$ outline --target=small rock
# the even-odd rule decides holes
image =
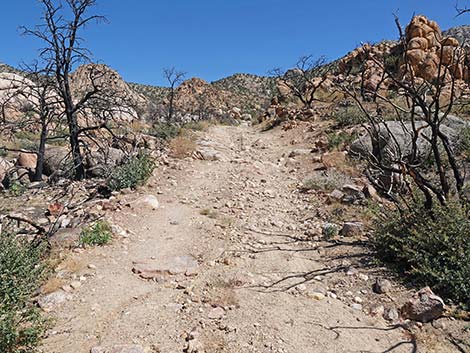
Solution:
[[[352,308],[355,310],[362,310],[363,308],[364,307],[360,304],[358,303],[354,303],[351,305],[351,309]]]
[[[385,311],[385,309],[383,305],[378,305],[373,307],[372,307],[370,311],[370,315],[376,317],[384,317]]]
[[[434,328],[443,330],[446,329],[446,319],[440,319],[432,322],[432,325]]]
[[[329,196],[334,199],[338,200],[342,200],[345,195],[344,193],[339,190],[336,189],[332,191]]]
[[[325,299],[325,295],[323,293],[319,292],[310,292],[309,294],[308,292],[308,297],[313,299],[316,300],[320,301],[324,299]]]
[[[343,227],[340,232],[341,235],[345,237],[350,237],[360,235],[363,231],[363,224],[359,222],[347,222],[345,223],[344,223]]]
[[[139,199],[137,202],[138,203],[151,208],[154,210],[158,209],[160,206],[158,199],[155,196],[151,195],[146,195]]]
[[[213,308],[208,314],[208,318],[214,320],[218,320],[222,318],[225,314],[225,313],[224,309],[220,307],[215,307],[217,308]]]
[[[348,276],[352,276],[357,274],[358,272],[358,270],[352,267],[349,267],[346,273]]]
[[[361,273],[360,272],[357,276],[357,278],[363,281],[368,281],[369,277],[368,275]]]
[[[398,320],[399,319],[399,315],[398,310],[394,307],[392,307],[385,311],[385,312],[383,316],[385,320],[393,322]]]
[[[378,294],[385,294],[391,292],[393,286],[391,282],[389,280],[385,279],[381,279],[377,278],[376,281],[373,286],[373,291]]]
[[[63,291],[57,291],[44,296],[43,296],[38,299],[38,304],[42,310],[46,311],[44,312],[49,312],[53,310],[56,306],[67,301],[70,297],[71,296]]]
[[[432,321],[442,316],[444,312],[445,306],[444,301],[439,296],[435,295],[429,287],[425,287],[413,296],[408,302],[404,304],[400,311],[403,318],[425,323]]]
[[[377,201],[381,201],[381,197],[378,195],[377,191],[372,185],[368,184],[366,185],[365,185],[362,191],[367,198]]]
[[[145,353],[145,351],[143,347],[139,345],[118,345],[111,347],[107,348],[101,347],[93,347],[90,352],[93,353]]]
[[[70,283],[70,287],[76,290],[77,289],[81,287],[82,283],[78,281],[74,281]]]
[[[353,301],[358,304],[362,304],[363,302],[362,298],[358,297],[354,297]]]

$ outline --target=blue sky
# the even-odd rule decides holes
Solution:
[[[335,59],[355,48],[362,41],[379,41],[383,39],[395,39],[397,35],[392,13],[397,13],[404,25],[414,13],[426,15],[439,23],[443,29],[470,22],[470,15],[455,18],[455,0],[332,0],[328,1],[302,0],[99,0],[95,12],[106,15],[110,23],[90,26],[84,34],[96,60],[103,62],[118,70],[126,80],[148,84],[163,84],[161,72],[164,67],[174,66],[194,76],[211,81],[239,72],[262,74],[275,67],[289,68],[300,55],[310,54]],[[2,47],[0,61],[15,66],[22,61],[31,61],[37,53],[38,43],[19,35],[18,25],[31,26],[39,21],[40,11],[36,0],[17,0],[13,1],[3,1],[0,13],[0,28]],[[461,5],[470,4],[470,0],[460,0]]]

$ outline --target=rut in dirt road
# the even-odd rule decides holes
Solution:
[[[110,212],[108,219],[128,231],[128,237],[120,237],[109,246],[87,250],[73,255],[69,262],[74,263],[77,278],[82,278],[82,285],[67,296],[66,300],[51,311],[55,324],[44,344],[43,351],[49,353],[73,353],[208,352],[246,353],[251,352],[319,353],[326,352],[412,352],[417,348],[401,328],[388,326],[384,320],[366,315],[360,304],[341,299],[338,292],[344,282],[349,260],[328,258],[324,247],[314,234],[321,235],[321,226],[316,217],[317,205],[312,204],[306,196],[298,192],[297,186],[307,172],[287,158],[294,148],[281,139],[282,131],[262,133],[253,128],[215,126],[206,133],[201,154],[210,155],[213,160],[171,160],[168,166],[157,169],[157,176],[145,190],[146,194],[156,196],[160,204],[159,208],[150,207],[140,195],[123,195],[121,203],[130,205],[119,212]],[[311,146],[299,144],[294,149],[308,151]]]

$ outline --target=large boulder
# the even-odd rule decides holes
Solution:
[[[388,121],[384,123],[379,124],[377,134],[367,134],[359,138],[352,143],[350,147],[350,152],[365,157],[369,156],[372,152],[373,143],[377,143],[380,146],[384,156],[396,155],[400,151],[403,157],[410,156],[412,152],[413,144],[412,138],[413,136],[411,122]],[[441,127],[441,131],[449,138],[451,143],[454,144],[458,141],[460,130],[465,127],[469,127],[470,124],[459,118],[454,116],[449,116]],[[430,142],[425,138],[431,136],[431,130],[424,121],[416,121],[416,127],[421,128],[419,136],[416,142],[418,151],[418,157],[425,157],[430,149]]]
[[[59,146],[48,146],[45,151],[44,165],[44,169],[43,171],[46,176],[56,176],[58,177],[67,175],[71,171],[72,161],[70,153],[68,148]]]
[[[90,152],[83,155],[84,165],[88,175],[92,177],[106,177],[113,168],[121,164],[125,158],[125,153],[119,149],[109,147],[100,150],[94,149]],[[57,146],[48,146],[45,151],[44,172],[46,176],[66,177],[71,175],[73,164],[71,154],[68,148]]]
[[[33,170],[36,168],[37,160],[37,155],[34,153],[25,153],[21,152],[18,156],[16,164],[18,166],[29,170]]]
[[[122,150],[110,147],[105,149],[95,150],[85,156],[85,166],[87,170],[88,175],[95,177],[106,177],[109,175],[113,168],[121,164],[124,160],[126,156]]]

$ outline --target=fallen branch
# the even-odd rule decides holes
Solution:
[[[10,215],[12,214],[5,216],[5,218],[19,222],[26,223],[35,228],[39,233],[43,234],[47,233],[47,230],[43,227],[37,224],[31,220],[26,218],[19,215]]]

